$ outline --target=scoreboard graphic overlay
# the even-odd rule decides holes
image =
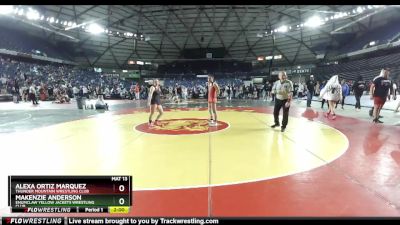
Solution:
[[[8,204],[12,213],[106,213],[128,213],[132,202],[132,176],[9,176],[8,190],[9,194]]]

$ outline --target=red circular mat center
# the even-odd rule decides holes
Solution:
[[[176,119],[160,120],[157,125],[151,127],[146,123],[140,124],[135,127],[136,130],[146,133],[168,135],[177,135],[198,134],[219,131],[225,129],[230,125],[222,121],[218,121],[218,126],[209,126],[209,123],[207,119],[187,118],[183,118],[181,119]]]

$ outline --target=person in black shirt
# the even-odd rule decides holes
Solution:
[[[16,103],[19,103],[20,93],[20,89],[18,81],[18,79],[14,79],[14,88],[16,99]]]
[[[307,94],[307,107],[311,107],[311,102],[315,92],[315,87],[316,83],[314,79],[314,77],[315,76],[311,75],[309,80],[306,82]]]
[[[179,97],[179,99],[182,99],[182,87],[183,86],[179,85],[177,87],[177,94]]]
[[[360,99],[367,86],[361,75],[360,75],[354,83],[352,87],[355,96],[356,102],[356,103],[355,107],[358,112],[361,109],[360,100]]]
[[[370,98],[374,100],[373,121],[375,123],[383,123],[383,122],[379,120],[379,115],[382,108],[388,96],[391,83],[389,79],[388,78],[390,73],[388,69],[382,69],[381,74],[373,80],[373,83],[371,84],[370,91]]]
[[[296,93],[298,93],[299,84],[295,83],[293,85],[293,91],[292,96],[296,96]]]
[[[250,84],[249,89],[249,93],[247,93],[251,96],[253,96],[254,90],[254,88],[252,84]],[[251,98],[251,97],[250,96],[250,98]]]
[[[320,91],[324,88],[327,82],[326,80],[323,80],[320,86]],[[324,107],[324,105],[326,101],[325,99],[322,99],[321,104],[321,109],[325,108]]]
[[[229,84],[227,87],[227,96],[228,100],[231,100],[231,87]]]

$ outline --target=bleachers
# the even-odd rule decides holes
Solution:
[[[176,84],[181,85],[182,85],[188,88],[192,88],[198,86],[205,86],[205,84],[207,81],[206,77],[202,79],[165,79],[164,82],[164,87],[172,87],[176,85]],[[243,81],[239,79],[231,78],[221,78],[223,79],[218,79],[216,80],[220,87],[224,86],[231,85],[238,86],[243,84]]]
[[[372,41],[376,41],[376,45],[386,44],[390,42],[393,38],[394,37],[399,34],[400,26],[400,21],[393,21],[383,26],[369,31],[357,38],[350,41],[347,41],[345,45],[342,45],[341,49],[339,50],[339,54],[343,54],[360,50]]]
[[[396,79],[400,71],[400,53],[395,53],[386,55],[369,58],[365,59],[361,59],[339,64],[323,66],[319,66],[314,69],[313,73],[322,78],[320,79],[326,79],[332,76],[332,75],[339,74],[341,78],[351,80],[355,80],[356,76],[362,75],[365,80],[370,80],[377,76],[383,67],[387,67],[391,68],[391,73]]]
[[[0,48],[9,50],[13,50],[19,52],[31,54],[37,54],[35,51],[38,50],[43,54],[38,54],[39,55],[46,56],[59,59],[70,60],[70,57],[61,50],[57,50],[42,39],[34,37],[23,32],[9,29],[2,27],[0,38]]]
[[[42,84],[46,84],[50,86],[54,86],[64,84],[70,84],[73,86],[86,86],[90,85],[94,87],[100,85],[103,80],[103,86],[109,86],[110,88],[114,86],[113,79],[105,78],[101,79],[101,74],[88,69],[81,69],[66,65],[58,64],[38,64],[30,62],[23,62],[14,60],[0,55],[0,79],[7,79],[7,84],[13,83],[16,78],[18,80],[21,86],[27,85],[24,74],[25,74],[28,79],[38,86]],[[131,84],[127,81],[119,80],[117,85],[128,89]],[[6,93],[11,93],[11,89],[10,86],[6,87],[0,81],[0,89],[6,90]]]

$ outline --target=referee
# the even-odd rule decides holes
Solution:
[[[279,71],[279,80],[275,82],[272,88],[272,93],[276,95],[274,110],[274,125],[271,126],[271,128],[276,128],[274,127],[280,126],[279,119],[279,113],[281,108],[283,108],[283,117],[281,129],[281,132],[284,132],[288,123],[288,117],[290,105],[291,99],[292,101],[293,86],[292,82],[289,80],[287,80],[287,76],[285,71],[281,71],[280,73]]]

